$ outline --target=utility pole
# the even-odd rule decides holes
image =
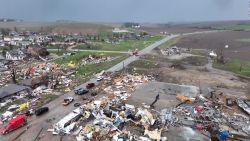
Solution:
[[[199,90],[200,94],[202,94],[201,83],[199,79]]]

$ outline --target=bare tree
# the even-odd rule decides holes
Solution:
[[[217,57],[217,62],[221,64],[225,64],[225,60],[224,53],[223,49],[220,49],[217,54],[218,54]]]
[[[18,32],[18,30],[16,26],[14,28],[15,33],[16,32]]]
[[[12,76],[11,74],[12,78],[13,83],[14,83],[18,82],[16,80],[16,72],[14,68],[12,70]]]

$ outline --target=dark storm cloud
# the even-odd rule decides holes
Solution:
[[[98,21],[112,21],[116,22],[125,21],[154,22],[183,21],[225,20],[238,19],[248,19],[248,0],[0,0],[0,17],[13,18],[28,20],[37,20],[39,21],[44,20],[46,21],[61,20]]]

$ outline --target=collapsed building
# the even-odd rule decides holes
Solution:
[[[19,93],[23,91],[30,92],[31,92],[31,89],[28,87],[20,85],[12,84],[10,84],[5,86],[1,88],[0,89],[0,100],[6,97],[8,97]]]
[[[181,49],[176,46],[174,46],[166,49],[162,49],[160,50],[163,55],[167,55],[167,56],[179,54],[178,55],[182,54],[181,53]]]
[[[105,56],[101,56],[89,55],[89,56],[82,59],[82,63],[83,65],[90,64],[97,64],[106,62],[111,61],[117,59],[117,57]]]
[[[153,140],[172,140],[173,138],[183,140],[191,140],[208,141],[215,137],[221,140],[225,140],[229,138],[234,139],[239,139],[239,135],[242,139],[247,139],[250,134],[250,118],[237,112],[231,113],[225,112],[231,109],[216,99],[199,94],[199,93],[197,88],[190,86],[181,86],[171,85],[170,89],[173,87],[183,87],[183,89],[190,89],[191,95],[182,95],[182,93],[176,95],[176,99],[181,102],[175,106],[165,107],[158,111],[151,106],[144,103],[136,105],[128,104],[133,92],[137,87],[153,79],[146,76],[134,76],[128,74],[113,80],[112,84],[103,89],[109,95],[102,96],[93,101],[89,101],[66,116],[53,125],[54,129],[47,129],[54,134],[61,134],[59,135],[71,134],[75,135],[78,141],[91,140],[142,140],[146,141]]]

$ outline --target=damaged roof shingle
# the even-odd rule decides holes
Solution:
[[[17,93],[25,90],[30,90],[30,88],[28,87],[14,84],[10,84],[1,88],[0,89],[0,99],[6,97]]]

